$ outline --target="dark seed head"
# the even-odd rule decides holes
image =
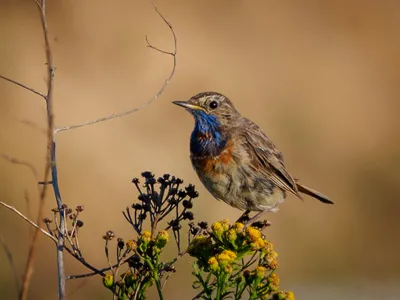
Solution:
[[[172,205],[176,205],[178,202],[175,198],[171,198],[167,201]]]
[[[190,184],[186,187],[185,187],[187,194],[189,197],[194,198],[198,197],[198,193],[195,189],[195,186],[191,184]]]
[[[202,221],[198,223],[199,227],[203,229],[207,229],[208,225],[208,223],[204,221]]]
[[[196,235],[200,230],[201,229],[197,227],[193,227],[190,229],[190,233],[193,235]]]
[[[194,214],[190,211],[186,211],[183,216],[184,219],[187,219],[191,221],[194,219]]]
[[[142,209],[142,205],[137,203],[136,203],[132,205],[132,208],[136,210],[138,210]]]
[[[191,209],[193,206],[192,202],[188,200],[184,200],[182,203],[183,207],[188,208],[186,209]]]
[[[108,240],[112,240],[114,237],[114,232],[110,230],[106,232],[106,233],[103,237],[103,239]]]
[[[141,174],[142,177],[147,178],[145,179],[152,178],[154,176],[151,172],[147,171],[143,172]]]
[[[123,249],[125,244],[122,238],[118,238],[117,240],[117,244],[120,249]]]
[[[185,198],[187,194],[185,191],[181,190],[180,190],[177,195],[181,198]]]

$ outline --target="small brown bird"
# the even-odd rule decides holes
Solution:
[[[277,210],[278,205],[284,201],[288,192],[302,199],[300,193],[307,194],[324,203],[333,204],[331,200],[322,194],[301,184],[288,173],[284,163],[283,156],[263,131],[252,121],[241,116],[228,98],[221,94],[214,92],[204,92],[194,96],[187,101],[175,101],[174,104],[184,107],[194,116],[195,126],[191,135],[190,144],[191,160],[194,168],[203,184],[216,199],[221,200],[234,207],[243,210],[260,212],[250,220],[255,221],[264,212]]]

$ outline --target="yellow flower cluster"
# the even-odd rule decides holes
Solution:
[[[208,264],[211,271],[216,272],[220,270],[221,268],[224,272],[228,273],[231,273],[233,269],[231,265],[235,260],[237,256],[233,251],[227,250],[225,250],[215,256],[210,257],[208,261]]]
[[[206,236],[200,236],[194,239],[188,249],[188,253],[198,259],[196,263],[200,270],[211,273],[215,276],[234,276],[225,278],[230,278],[239,285],[252,285],[256,294],[261,299],[294,300],[294,294],[291,292],[282,292],[279,288],[279,278],[273,271],[278,267],[277,254],[274,250],[272,245],[265,237],[258,228],[251,226],[246,227],[243,223],[237,222],[231,225],[228,220],[223,220],[212,224],[211,229]],[[255,265],[252,269],[245,269],[240,274],[236,272],[242,267],[242,260],[256,255],[259,257],[258,264],[255,259],[250,265]]]
[[[130,250],[135,250],[137,247],[137,242],[133,240],[128,240],[126,243],[127,248]]]
[[[271,289],[271,290],[276,291],[279,289],[279,285],[280,281],[279,277],[274,273],[272,273],[268,278],[269,285]]]
[[[246,230],[247,236],[249,237],[250,241],[250,245],[252,250],[257,250],[262,248],[265,246],[265,242],[260,231],[257,229],[253,227],[249,226]]]
[[[153,241],[153,245],[155,246],[154,250],[157,252],[161,252],[161,251],[169,241],[169,235],[167,231],[165,230],[161,230],[157,235],[156,237],[153,237],[150,231],[143,231],[143,232],[139,238],[136,246],[135,242],[130,240],[127,244],[131,249],[135,250],[137,245],[141,251],[145,251],[150,242]]]
[[[169,240],[169,235],[167,231],[165,230],[161,230],[158,234],[156,238],[156,246],[160,249],[161,249],[166,245]]]
[[[141,236],[140,239],[141,242],[145,244],[148,244],[151,240],[151,232],[149,231],[144,231]]]

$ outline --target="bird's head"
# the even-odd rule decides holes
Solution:
[[[219,154],[224,148],[229,138],[230,130],[235,124],[240,116],[229,99],[221,94],[213,92],[203,92],[192,97],[187,101],[175,101],[174,104],[184,107],[195,117],[195,127],[192,133],[190,147],[192,154],[201,156],[208,155],[214,156]]]
[[[187,109],[194,117],[196,122],[205,122],[218,123],[220,127],[226,126],[236,121],[236,120],[240,115],[235,108],[231,101],[225,96],[219,93],[213,92],[204,92],[196,95],[192,97],[187,101],[174,101],[173,103],[177,105],[181,106]]]

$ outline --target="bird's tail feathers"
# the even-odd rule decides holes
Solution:
[[[305,186],[298,183],[296,183],[297,187],[299,192],[306,194],[324,203],[329,204],[334,204],[334,202],[329,199],[329,198],[317,191]]]

